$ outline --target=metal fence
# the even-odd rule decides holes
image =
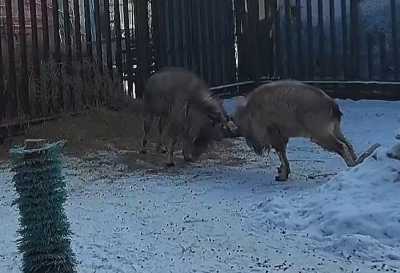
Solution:
[[[61,112],[76,111],[107,102],[110,92],[102,92],[101,87],[113,85],[110,81],[124,81],[127,95],[141,97],[146,79],[159,68],[165,66],[182,66],[196,72],[212,86],[213,90],[232,89],[246,84],[283,78],[296,78],[304,81],[340,84],[346,81],[385,83],[397,88],[400,77],[397,16],[400,5],[395,0],[195,0],[2,0],[0,7],[0,124],[22,118],[29,120]],[[363,8],[366,2],[383,5],[383,27],[371,28],[365,24],[365,18],[376,18]]]
[[[379,81],[398,81],[400,74],[399,65],[398,32],[399,24],[397,16],[400,6],[397,0],[263,0],[257,1],[235,0],[239,57],[239,75],[242,80],[253,79],[259,77],[268,79],[281,78],[294,78],[303,80],[338,81],[348,80]]]

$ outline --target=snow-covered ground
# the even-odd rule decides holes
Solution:
[[[219,166],[208,160],[182,168],[165,171],[127,170],[114,154],[99,154],[91,162],[68,158],[65,171],[69,192],[66,208],[73,233],[73,248],[79,262],[78,269],[81,273],[136,272],[300,272],[400,272],[400,161],[388,157],[386,151],[395,144],[395,132],[400,126],[400,102],[339,101],[344,114],[343,124],[345,133],[360,153],[376,141],[383,145],[375,155],[356,168],[347,169],[339,158],[304,140],[291,140],[288,153],[292,166],[292,175],[288,183],[274,182],[277,160],[274,155],[263,159],[256,156],[245,146],[242,140],[236,140],[235,153],[244,158],[246,163],[235,166]],[[9,170],[5,164],[0,172],[0,272],[15,273],[20,272],[21,259],[16,250],[18,211],[10,205],[15,197]],[[225,105],[230,111],[234,103],[229,102]]]

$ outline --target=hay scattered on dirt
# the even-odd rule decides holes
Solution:
[[[122,111],[113,111],[105,109],[101,109],[74,116],[66,116],[59,119],[45,122],[41,124],[32,126],[26,129],[23,135],[5,140],[4,144],[0,146],[0,161],[4,161],[8,160],[8,151],[14,145],[21,145],[26,138],[44,138],[50,141],[67,140],[64,152],[67,156],[83,159],[91,160],[104,156],[104,152],[111,152],[118,155],[115,159],[120,159],[122,164],[127,165],[129,169],[157,169],[164,168],[167,155],[156,153],[154,144],[155,134],[155,127],[151,133],[148,153],[144,155],[138,152],[143,132],[142,123],[141,106],[138,104]],[[231,140],[225,140],[210,148],[208,152],[201,157],[200,161],[208,161],[219,164],[234,165],[240,164],[241,160],[233,155],[233,144]],[[184,167],[183,157],[181,151],[177,150],[176,155],[177,168]]]

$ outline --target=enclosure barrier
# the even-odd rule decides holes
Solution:
[[[60,142],[49,144],[42,140],[27,140],[24,147],[10,149],[13,171],[16,173],[13,179],[14,185],[18,196],[15,202],[19,208],[20,220],[20,224],[18,246],[19,251],[23,256],[22,269],[24,273],[75,273],[75,258],[70,245],[70,227],[63,206],[66,200],[66,196],[65,181],[61,173],[61,153],[64,143]]]
[[[174,66],[184,67],[198,74],[213,88],[250,81],[258,82],[289,78],[310,82],[337,83],[335,87],[347,86],[350,91],[341,95],[349,97],[371,95],[380,98],[374,89],[396,88],[400,78],[398,0],[185,0],[5,0],[0,3],[0,127],[64,113],[77,112],[101,105],[109,105],[109,94],[141,98],[147,78],[161,67]],[[89,85],[104,76],[123,82],[126,90],[117,94],[122,87],[112,89],[111,93],[103,90],[103,84],[96,88]],[[360,93],[351,82],[372,82],[374,87]],[[376,4],[382,8],[364,9],[371,4]],[[225,89],[233,95],[238,89]],[[99,95],[93,95],[90,90],[97,90]],[[91,80],[97,72],[97,80]]]

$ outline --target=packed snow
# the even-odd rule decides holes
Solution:
[[[396,131],[400,126],[400,102],[358,101],[340,100],[340,105],[344,115],[343,125],[344,131],[359,153],[378,141],[383,146],[359,166],[348,170],[340,158],[323,150],[306,140],[297,139],[290,142],[288,156],[292,166],[292,175],[288,182],[274,182],[275,172],[279,163],[275,155],[263,158],[257,156],[239,139],[235,140],[235,153],[246,161],[238,166],[220,166],[209,160],[170,170],[128,170],[114,153],[98,153],[90,160],[66,159],[65,173],[69,196],[66,208],[73,233],[73,248],[79,262],[77,272],[157,272],[339,272],[400,272],[400,160],[396,159]],[[0,272],[20,273],[21,258],[16,249],[18,222],[18,210],[11,204],[16,197],[11,180],[12,174],[5,162],[0,169]],[[229,112],[234,111],[235,101],[226,101],[225,105]]]

